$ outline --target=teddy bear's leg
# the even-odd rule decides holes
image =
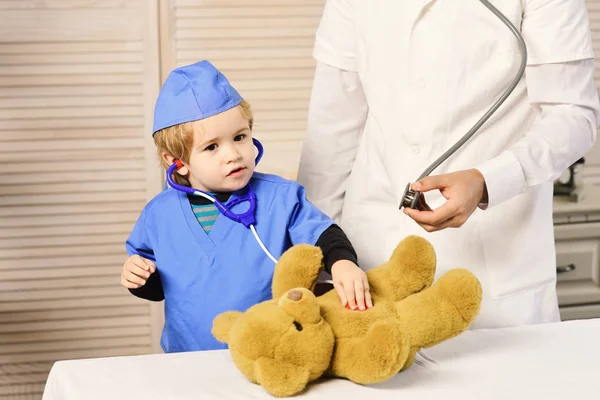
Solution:
[[[431,286],[434,278],[436,267],[436,255],[432,245],[424,238],[412,235],[405,238],[396,247],[389,261],[382,265],[367,272],[371,293],[393,301],[398,301]]]
[[[305,288],[313,291],[318,280],[322,265],[323,255],[319,247],[303,244],[293,246],[282,254],[275,267],[272,286],[273,298],[279,298],[288,291],[295,288]]]
[[[413,364],[416,357],[416,355],[420,349],[421,348],[415,347],[411,347],[407,358],[406,361],[402,367],[401,370],[405,370],[409,368]]]
[[[482,297],[482,292],[479,280],[469,271],[465,269],[454,269],[445,274],[430,288],[396,303],[396,310],[400,324],[403,330],[409,334],[411,346],[419,347],[429,347],[455,336],[466,330],[478,314]]]
[[[382,382],[397,374],[405,363],[410,351],[409,337],[400,328],[398,322],[392,319],[378,322],[372,325],[364,336],[359,338],[341,338],[337,340],[334,354],[328,375],[345,378],[360,384],[372,384]]]

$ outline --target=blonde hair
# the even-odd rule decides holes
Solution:
[[[188,163],[193,144],[194,138],[192,126],[192,122],[187,122],[159,130],[154,135],[154,142],[157,148],[157,153],[159,157],[161,165],[167,170],[170,166],[162,156],[164,152],[176,159],[178,159],[185,163]],[[244,100],[238,106],[243,117],[249,121],[249,127],[252,131],[253,123],[253,114],[249,103]],[[177,173],[173,173],[173,180],[178,184],[186,186],[191,186],[187,178]]]

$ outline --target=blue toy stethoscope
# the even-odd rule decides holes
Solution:
[[[251,230],[256,240],[266,255],[276,264],[278,260],[270,253],[260,238],[255,228],[256,220],[255,216],[256,202],[256,197],[251,185],[248,183],[246,192],[243,196],[239,197],[225,205],[213,196],[203,191],[193,188],[177,184],[172,178],[174,171],[184,166],[180,160],[174,160],[173,164],[169,167],[166,173],[166,178],[169,185],[173,188],[192,195],[203,197],[214,203],[214,204],[222,215],[235,222],[240,223]],[[262,157],[264,152],[263,146],[257,139],[253,138],[253,142],[258,150],[258,154],[255,160],[255,165],[257,165]],[[232,207],[245,202],[249,202],[249,208],[244,212],[239,214],[232,211]]]

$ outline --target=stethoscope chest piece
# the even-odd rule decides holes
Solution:
[[[411,183],[407,184],[400,202],[400,205],[399,209],[406,208],[417,209],[421,195],[421,192],[411,189]]]

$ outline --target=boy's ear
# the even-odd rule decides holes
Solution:
[[[175,159],[173,156],[165,152],[161,152],[161,156],[163,159],[167,164],[168,165],[172,165]],[[184,166],[176,170],[177,173],[182,176],[187,176],[189,172],[188,168],[184,164]]]

